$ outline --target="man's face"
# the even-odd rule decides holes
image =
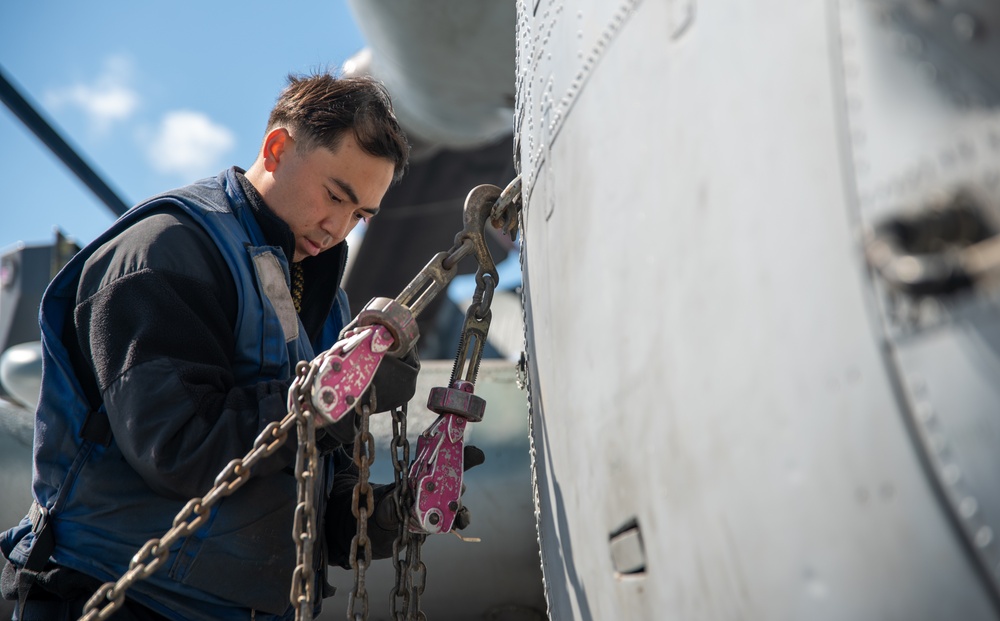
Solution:
[[[269,183],[258,189],[267,204],[290,228],[295,240],[293,262],[298,262],[308,256],[314,256],[339,244],[361,220],[370,218],[378,213],[381,201],[392,180],[395,167],[390,160],[373,156],[363,151],[351,132],[345,134],[335,152],[320,146],[306,152],[299,152],[292,137],[280,129],[275,142],[266,144],[271,159]]]

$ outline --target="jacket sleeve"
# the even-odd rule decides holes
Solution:
[[[75,323],[82,360],[90,365],[110,420],[114,437],[125,459],[156,492],[169,497],[188,498],[204,494],[227,463],[246,454],[267,424],[285,417],[288,381],[267,381],[237,386],[232,369],[237,298],[231,273],[208,234],[183,213],[162,213],[147,217],[98,250],[86,263],[78,292]],[[254,475],[265,475],[286,468],[294,458],[295,442],[291,437],[282,450],[257,465]]]

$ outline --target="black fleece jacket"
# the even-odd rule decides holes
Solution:
[[[204,495],[229,460],[245,455],[265,426],[286,416],[289,380],[261,382],[243,386],[236,384],[232,369],[237,303],[235,285],[227,264],[209,235],[180,208],[166,207],[147,216],[97,250],[86,263],[79,284],[72,335],[63,341],[79,345],[73,355],[74,367],[94,403],[105,403],[115,439],[127,460],[157,493],[181,499]],[[346,264],[347,246],[343,244],[302,262],[305,281],[300,317],[308,334],[317,335],[330,311]],[[331,563],[345,565],[355,522],[344,502],[349,498],[358,474],[346,454],[341,453],[326,530]],[[268,243],[282,248],[289,259],[293,254],[294,238],[289,228],[268,207],[241,173],[239,179]],[[296,444],[292,437],[281,450],[254,468],[260,476],[292,467]],[[353,440],[353,419],[347,418],[337,428],[321,430],[327,452]],[[381,533],[390,545],[393,533]]]

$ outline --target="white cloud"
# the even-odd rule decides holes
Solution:
[[[122,55],[106,59],[102,72],[93,83],[78,83],[48,93],[46,99],[49,105],[57,108],[69,105],[80,108],[87,116],[94,130],[102,133],[108,130],[113,123],[128,119],[138,107],[140,98],[130,85],[132,70],[132,61]]]
[[[221,159],[235,144],[234,134],[226,127],[216,124],[204,113],[186,110],[174,110],[165,115],[146,150],[151,163],[156,170],[162,173],[177,173],[187,178],[206,176],[215,173]]]

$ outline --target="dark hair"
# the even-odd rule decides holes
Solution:
[[[307,151],[320,145],[332,151],[337,149],[346,131],[351,130],[361,149],[373,156],[388,159],[394,163],[393,184],[401,178],[407,163],[409,148],[407,140],[394,114],[390,97],[382,83],[368,76],[336,77],[327,73],[303,76],[292,74],[288,75],[288,86],[281,92],[268,120],[267,133],[276,127],[285,127],[291,131],[298,148]]]

